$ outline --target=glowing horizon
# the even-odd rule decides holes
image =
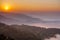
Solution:
[[[32,11],[53,11],[60,10],[60,7],[58,3],[60,2],[57,0],[1,0],[1,5],[7,3],[5,4],[9,4],[13,7],[13,10],[18,10],[19,12],[19,10]],[[12,5],[13,5],[14,6],[12,6]]]

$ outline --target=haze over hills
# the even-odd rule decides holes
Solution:
[[[26,14],[20,13],[19,15],[18,13],[5,13],[5,12],[0,12],[0,21],[1,23],[0,23],[0,34],[4,35],[5,36],[9,38],[10,37],[12,39],[12,38],[16,40],[44,40],[48,38],[48,39],[52,37],[56,37],[56,34],[60,34],[60,29],[56,28],[54,28],[59,26],[56,26],[58,24],[59,25],[60,21],[46,21],[42,19],[40,19],[32,16],[30,16]],[[45,24],[48,24],[51,28],[46,28]],[[33,26],[29,26],[28,24],[34,25]],[[55,23],[54,26],[52,26],[54,22]],[[45,27],[41,26],[43,24]],[[40,25],[40,26],[36,26],[36,25]],[[8,25],[8,24],[11,24],[11,25]],[[15,24],[14,26],[13,24]],[[24,24],[26,24],[25,26]],[[53,29],[52,27],[54,27]],[[6,23],[4,24],[4,23]],[[52,23],[50,24],[50,23]],[[17,25],[17,24],[19,24]],[[21,24],[23,24],[21,25]],[[20,24],[20,25],[19,25]],[[51,25],[52,24],[52,25]]]
[[[59,26],[60,26],[60,21],[59,20],[51,20],[49,19],[49,21],[43,20],[48,17],[47,16],[49,17],[47,12],[47,15],[44,16],[44,15],[42,15],[43,13],[39,14],[40,16],[39,17],[34,17],[35,14],[33,15],[33,13],[31,14],[31,17],[29,13],[28,14],[25,14],[25,13],[12,13],[11,11],[9,14],[8,12],[0,12],[0,22],[2,22],[2,23],[6,23],[6,24],[26,24],[26,25],[41,26],[41,27],[47,27],[47,28],[60,28]],[[55,17],[53,17],[54,15],[53,14],[51,18],[53,17],[54,19]],[[40,17],[45,17],[44,19]],[[37,16],[38,13],[36,15]],[[59,14],[59,13],[58,13]],[[28,15],[29,14],[29,15]],[[58,17],[57,18],[58,18]]]
[[[36,23],[43,20],[37,18],[33,18],[33,17],[23,14],[11,13],[7,13],[9,14],[2,12],[4,13],[0,13],[0,18],[1,22],[6,22],[9,23],[9,22],[12,23],[20,23],[18,22],[23,23],[35,23],[36,21]],[[3,20],[4,20],[5,21],[3,21]]]
[[[5,20],[3,21],[9,23],[10,21],[10,23],[13,22],[11,23],[15,23],[19,24],[19,22],[22,23],[60,23],[60,21],[55,20],[57,21],[46,21],[40,18],[36,18],[22,13],[12,13],[0,12],[0,21],[1,21]],[[40,14],[40,16],[41,16],[41,15]],[[11,20],[12,20],[13,21],[11,21]],[[8,21],[8,22],[7,22],[7,21]]]

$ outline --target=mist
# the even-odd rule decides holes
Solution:
[[[47,40],[60,40],[60,35],[58,34],[56,34],[56,37],[48,38],[50,39],[44,39]]]

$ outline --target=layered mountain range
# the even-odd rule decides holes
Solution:
[[[36,23],[42,21],[41,19],[35,18],[32,17],[21,13],[20,14],[16,13],[8,13],[0,12],[0,22],[9,23],[18,23],[16,24],[21,23]]]

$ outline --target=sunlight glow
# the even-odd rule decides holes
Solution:
[[[9,10],[9,7],[7,6],[4,7],[5,10]]]
[[[11,5],[7,4],[3,4],[2,6],[2,10],[5,11],[9,11],[11,9]]]
[[[4,10],[6,10],[6,11],[10,9],[10,6],[6,5],[4,6]]]

